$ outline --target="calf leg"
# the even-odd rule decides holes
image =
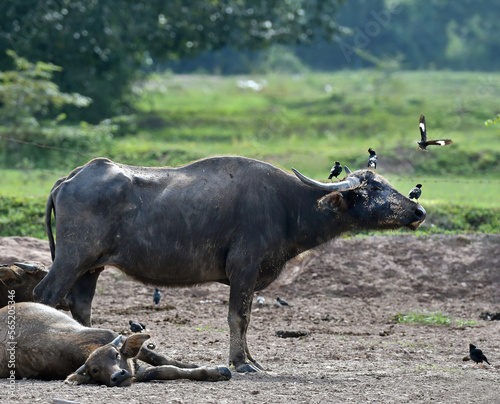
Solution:
[[[151,365],[156,366],[167,365],[174,366],[178,368],[196,368],[199,366],[192,364],[188,364],[168,359],[161,355],[151,350],[144,346],[143,346],[140,351],[137,358],[138,359]]]
[[[164,365],[160,366],[142,366],[136,371],[135,380],[139,382],[144,382],[154,380],[170,380],[185,379],[201,381],[223,381],[231,379],[231,371],[226,367],[221,366],[211,367],[200,367],[192,369],[180,368],[169,365]]]

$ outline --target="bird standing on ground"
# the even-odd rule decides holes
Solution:
[[[276,300],[279,306],[283,307],[284,306],[290,306],[286,301],[278,297],[277,296]]]
[[[157,287],[153,295],[153,300],[155,307],[158,307],[161,299],[162,295],[159,289]]]
[[[421,195],[421,188],[423,187],[422,184],[418,184],[413,188],[412,188],[408,195],[410,199],[416,199],[417,203]]]
[[[331,168],[330,174],[328,178],[328,179],[332,180],[333,176],[334,177],[338,179],[338,174],[339,176],[342,171],[342,167],[339,161],[335,161],[335,165]]]
[[[377,164],[377,156],[375,150],[374,150],[371,148],[370,147],[367,151],[367,153],[370,153],[370,155],[368,159],[367,167],[372,170],[376,172]]]
[[[142,323],[131,320],[129,320],[130,330],[135,333],[141,333],[145,331],[146,330],[146,326]]]
[[[454,142],[450,139],[436,140],[427,140],[427,135],[425,117],[422,113],[419,120],[419,128],[421,136],[421,140],[416,142],[418,145],[418,150],[427,151],[426,147],[430,145],[446,146]]]
[[[476,346],[472,344],[469,344],[469,355],[471,359],[475,362],[474,368],[476,367],[479,362],[480,364],[481,369],[483,365],[483,360],[491,366],[486,357],[480,349],[476,348]]]

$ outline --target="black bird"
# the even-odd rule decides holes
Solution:
[[[418,150],[427,151],[429,151],[425,148],[430,145],[434,145],[443,146],[453,143],[453,141],[449,139],[437,140],[427,140],[427,135],[425,118],[423,114],[420,116],[419,123],[419,128],[421,136],[421,140],[416,142],[418,145]]]
[[[146,326],[142,323],[131,320],[129,320],[130,330],[135,333],[141,333],[145,331],[146,330]]]
[[[154,293],[153,296],[153,300],[155,307],[158,307],[162,296],[162,294],[158,288],[156,288]]]
[[[368,159],[368,162],[367,167],[372,170],[376,172],[377,164],[377,156],[375,151],[371,148],[370,147],[367,151],[367,153],[370,153],[370,155]]]
[[[418,184],[413,188],[412,188],[408,195],[410,199],[416,199],[417,203],[421,195],[421,188],[423,187],[422,184]]]
[[[472,367],[476,367],[479,362],[481,368],[483,365],[483,360],[491,366],[486,357],[480,349],[476,348],[476,346],[472,344],[469,344],[469,355],[472,360],[477,363]]]
[[[279,306],[290,306],[286,301],[278,297],[277,296],[276,300]]]
[[[339,176],[342,171],[342,167],[339,161],[335,161],[335,165],[331,168],[330,174],[328,178],[329,179],[331,180],[334,177],[338,179],[338,174]]]

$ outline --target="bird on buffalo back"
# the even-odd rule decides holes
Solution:
[[[483,360],[491,366],[486,357],[480,349],[476,348],[476,346],[472,344],[469,344],[469,355],[471,359],[475,362],[476,362],[474,366],[472,367],[474,368],[476,367],[479,362],[480,364],[481,369],[483,365]]]
[[[334,177],[338,179],[338,176],[342,171],[343,170],[341,165],[339,161],[335,161],[335,163],[332,167],[330,171],[330,175],[329,175],[328,179],[332,180],[333,176]]]
[[[409,197],[409,199],[416,199],[417,203],[421,195],[421,189],[423,186],[422,184],[418,184],[413,188],[411,189],[408,195]]]
[[[418,150],[427,151],[426,147],[430,145],[445,146],[450,144],[454,142],[449,139],[435,140],[427,140],[427,131],[425,117],[422,113],[419,120],[419,128],[421,136],[421,140],[416,142],[418,145]]]
[[[367,167],[371,170],[376,172],[377,166],[377,156],[375,150],[374,150],[371,148],[370,147],[367,151],[370,155],[368,159]]]

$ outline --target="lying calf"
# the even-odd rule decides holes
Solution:
[[[0,308],[0,378],[32,378],[49,380],[66,378],[66,382],[79,384],[96,383],[111,386],[129,386],[135,381],[186,379],[209,381],[229,380],[231,376],[229,369],[223,366],[211,367],[199,367],[170,360],[141,345],[151,336],[144,334],[134,334],[128,337],[121,336],[110,330],[85,327],[65,314],[47,306],[37,303],[25,302]],[[138,366],[137,359],[147,363]]]

